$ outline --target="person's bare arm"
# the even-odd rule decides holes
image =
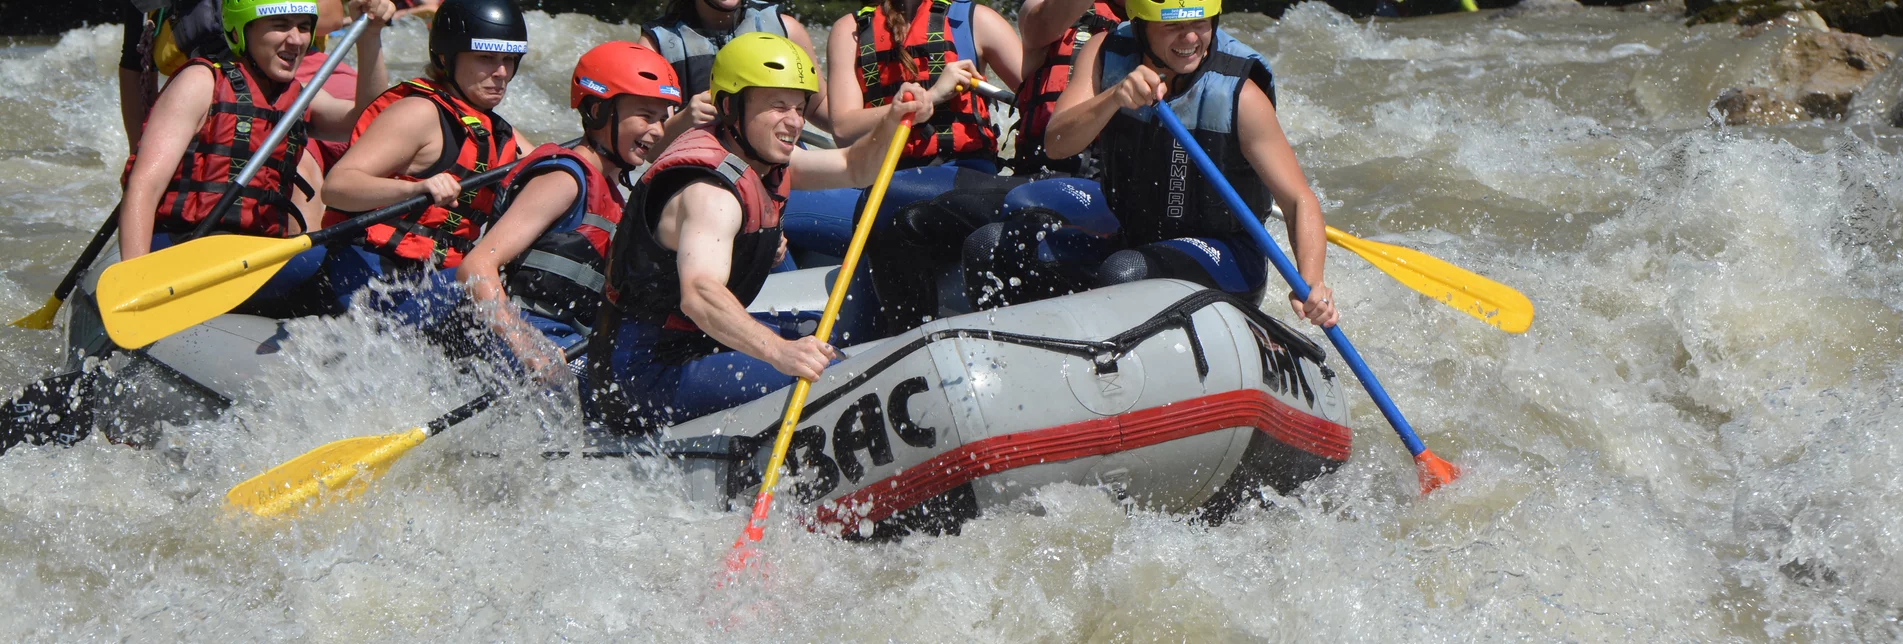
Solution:
[[[156,93],[156,72],[133,70],[119,68],[119,92],[122,120],[126,134],[129,152],[136,152],[150,106],[149,98]]]
[[[828,117],[836,143],[843,147],[863,136],[879,121],[880,115],[864,107],[864,96],[859,84],[857,65],[856,19],[849,13],[835,22],[830,31],[827,57]]]
[[[1103,38],[1091,40],[1074,58],[1072,80],[1061,94],[1054,107],[1054,112],[1046,132],[1046,153],[1051,158],[1063,158],[1081,153],[1091,144],[1120,108],[1135,108],[1154,103],[1161,99],[1164,85],[1159,75],[1146,65],[1140,65],[1121,81],[1110,88],[1099,89],[1096,80]]]
[[[877,179],[892,135],[906,114],[914,113],[914,123],[921,123],[931,118],[933,107],[929,102],[915,98],[910,101],[902,101],[885,110],[883,122],[848,147],[831,150],[796,149],[790,162],[789,177],[793,189],[812,190],[867,186]],[[900,96],[921,96],[925,91],[914,82],[901,85]]]
[[[1024,51],[1028,59],[1030,52],[1041,51],[1062,37],[1093,4],[1095,0],[1025,0],[1019,11],[1019,27]]]
[[[579,187],[573,176],[565,172],[556,171],[543,174],[528,181],[494,225],[482,236],[457,269],[456,278],[466,285],[472,299],[486,315],[489,325],[510,347],[523,366],[532,373],[561,362],[538,331],[523,322],[510,302],[500,276],[500,269],[527,251],[544,232],[566,213],[579,196]]]
[[[700,329],[725,346],[765,361],[784,374],[815,381],[837,351],[818,339],[810,336],[789,342],[753,318],[726,285],[732,269],[733,244],[743,220],[740,204],[732,193],[708,181],[696,181],[675,194],[663,207],[661,238],[664,244],[671,235],[676,243],[681,292],[681,309]]]
[[[1000,79],[1006,88],[1017,91],[1025,74],[1023,67],[1024,46],[1019,36],[1010,23],[994,10],[984,5],[973,6],[972,22],[975,43],[981,60],[989,67],[989,71]]]
[[[202,65],[189,65],[173,79],[154,105],[137,147],[139,153],[128,176],[119,218],[121,260],[133,259],[149,252],[157,207],[167,184],[187,152],[187,147],[201,128],[212,103],[215,81],[210,70]]]
[[[454,201],[460,188],[453,174],[443,173],[419,183],[390,178],[398,175],[419,172],[439,157],[443,144],[436,106],[424,97],[408,97],[393,103],[377,116],[363,135],[328,173],[322,192],[325,203],[331,207],[346,211],[365,211],[389,205],[418,194],[431,194],[437,204],[446,205]]]
[[[352,0],[350,8],[354,14],[368,8],[368,16],[359,15],[358,19],[368,19],[372,21],[356,43],[358,72],[355,101],[344,101],[321,91],[313,100],[310,109],[312,134],[318,138],[333,141],[347,141],[361,113],[389,86],[387,69],[382,55],[380,35],[383,27],[395,12],[394,5],[388,0]]]
[[[1243,83],[1238,106],[1237,134],[1243,145],[1244,156],[1270,190],[1286,216],[1287,230],[1298,270],[1312,290],[1307,301],[1291,303],[1296,313],[1321,326],[1333,326],[1338,318],[1331,291],[1324,283],[1326,247],[1325,222],[1317,199],[1309,185],[1278,121],[1275,109],[1264,92],[1252,82]]]
[[[810,102],[806,113],[809,121],[820,130],[830,133],[832,128],[828,104],[828,84],[823,73],[819,79],[819,90]],[[804,48],[809,56],[816,60],[815,49],[808,30],[797,20],[787,15],[782,15],[781,18],[790,40]]]

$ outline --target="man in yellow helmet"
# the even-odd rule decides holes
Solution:
[[[610,250],[604,306],[591,337],[586,407],[593,420],[622,433],[644,433],[754,399],[791,383],[794,377],[815,378],[838,353],[820,339],[770,327],[745,310],[785,251],[779,216],[788,191],[864,187],[874,182],[889,138],[902,117],[912,113],[921,122],[932,114],[930,104],[916,99],[897,103],[879,128],[847,149],[810,150],[797,147],[807,109],[820,84],[817,71],[804,49],[782,36],[756,32],[738,36],[719,51],[714,60],[710,92],[719,118],[681,134],[654,162],[635,185]],[[907,83],[910,96],[924,98],[924,88]]]

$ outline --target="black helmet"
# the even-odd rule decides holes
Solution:
[[[527,53],[528,31],[524,14],[513,0],[446,0],[438,8],[431,27],[429,50],[432,61],[445,70],[453,72],[453,60],[457,54],[470,51],[482,51],[522,55]]]

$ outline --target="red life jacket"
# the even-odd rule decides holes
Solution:
[[[662,325],[672,335],[657,348],[663,361],[683,362],[718,351],[721,346],[699,329],[681,310],[681,294],[677,252],[663,246],[655,235],[664,205],[684,186],[695,179],[711,179],[737,196],[743,211],[743,223],[734,238],[731,270],[726,286],[743,306],[753,301],[774,266],[781,239],[781,212],[789,191],[784,165],[760,177],[744,159],[728,150],[715,133],[717,125],[709,123],[681,135],[652,164],[637,183],[629,199],[624,224],[614,237],[604,297],[614,306],[604,307],[591,347],[591,362],[606,366],[622,316]]]
[[[1054,111],[1055,102],[1069,83],[1074,63],[1073,56],[1091,38],[1113,28],[1125,20],[1119,13],[1119,9],[1102,0],[1096,0],[1089,12],[1084,13],[1064,35],[1046,47],[1043,65],[1029,75],[1018,96],[1017,108],[1020,116],[1016,126],[1018,132],[1015,145],[1017,155],[1013,163],[1015,175],[1030,175],[1046,168],[1068,173],[1077,173],[1079,162],[1074,158],[1051,160],[1045,154],[1044,135]]]
[[[213,100],[202,127],[188,146],[158,204],[153,225],[156,232],[187,232],[203,220],[243,168],[301,92],[302,84],[294,81],[270,104],[252,91],[257,84],[249,66],[228,58],[219,60],[194,58],[185,65],[204,65],[212,71],[215,80]],[[293,219],[306,229],[301,213],[291,200],[292,185],[297,181],[296,168],[306,142],[306,119],[300,118],[290,133],[246,186],[238,188],[239,198],[223,216],[217,229],[258,236],[283,237]],[[127,160],[128,177],[137,153]]]
[[[954,42],[956,35],[947,33],[947,16],[954,2],[966,2],[970,0],[929,0],[929,7],[913,17],[901,52],[898,43],[893,43],[885,25],[884,3],[856,12],[859,80],[865,107],[877,107],[890,103],[903,82],[916,82],[929,89],[946,65],[959,59]],[[937,107],[928,123],[913,127],[902,157],[909,160],[942,160],[977,157],[995,158],[998,148],[997,133],[991,124],[987,103],[974,92],[966,92]],[[899,59],[900,54],[912,57],[918,71],[908,77]],[[970,30],[968,21],[960,29]]]
[[[353,144],[381,112],[396,101],[413,96],[425,97],[437,106],[442,133],[442,153],[437,162],[415,176],[399,174],[393,178],[416,182],[447,171],[460,180],[514,160],[519,156],[512,128],[501,116],[476,109],[423,77],[397,84],[375,99],[361,115],[352,132]],[[480,235],[482,229],[495,217],[496,188],[492,185],[462,192],[456,205],[446,208],[433,205],[397,220],[368,227],[357,242],[387,256],[430,263],[441,268],[455,268]],[[326,225],[337,223],[355,214],[331,209],[326,215]]]
[[[599,170],[568,149],[555,144],[543,144],[521,160],[500,184],[503,188],[496,209],[506,215],[512,198],[532,179],[551,172],[565,172],[576,180],[580,192],[565,214],[556,221],[505,269],[507,291],[519,307],[547,318],[562,321],[585,332],[595,320],[605,279],[603,273],[611,240],[622,216],[624,202],[619,192]]]

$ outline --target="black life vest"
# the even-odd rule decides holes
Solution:
[[[1210,188],[1189,157],[1166,128],[1155,120],[1154,105],[1135,110],[1119,109],[1099,135],[1093,151],[1102,167],[1101,183],[1107,203],[1120,220],[1126,241],[1132,246],[1181,237],[1222,236],[1241,232],[1241,227],[1216,191]],[[1259,219],[1267,217],[1273,202],[1269,189],[1246,159],[1237,129],[1237,111],[1243,82],[1254,82],[1273,100],[1273,79],[1266,61],[1255,51],[1216,28],[1206,59],[1188,80],[1188,87],[1166,101]],[[1142,62],[1143,54],[1133,33],[1134,23],[1126,22],[1105,37],[1096,86],[1111,88]]]
[[[665,335],[656,350],[669,362],[682,363],[723,349],[681,312],[681,291],[677,252],[662,245],[656,235],[664,205],[682,188],[696,179],[711,179],[734,194],[742,207],[744,221],[734,238],[731,271],[726,286],[743,306],[750,303],[758,294],[775,263],[781,240],[781,212],[788,193],[784,165],[761,177],[744,159],[725,148],[716,132],[717,124],[707,124],[683,134],[657,158],[634,187],[612,245],[604,295],[610,306],[602,307],[590,347],[592,365],[609,365],[615,333],[623,317],[661,325]]]
[[[1070,81],[1074,64],[1073,57],[1091,38],[1114,28],[1125,20],[1119,13],[1119,9],[1102,0],[1097,0],[1062,37],[1046,47],[1043,65],[1028,75],[1018,97],[1017,108],[1019,115],[1016,127],[1014,174],[1028,176],[1046,169],[1069,174],[1077,174],[1081,164],[1079,158],[1050,159],[1045,155],[1044,136],[1058,99]]]
[[[624,201],[618,191],[601,172],[568,149],[555,144],[544,144],[522,159],[503,181],[497,211],[506,213],[511,199],[531,180],[549,172],[564,172],[575,178],[580,192],[568,211],[504,269],[506,289],[515,304],[523,310],[566,323],[586,333],[596,318],[605,281],[603,273],[611,239],[623,214]]]
[[[674,68],[686,99],[710,89],[713,60],[719,49],[734,37],[747,33],[762,32],[783,36],[788,36],[778,5],[749,0],[741,9],[743,13],[737,17],[732,30],[724,33],[708,33],[678,18],[646,28],[645,32],[655,45],[655,50],[668,60]]]
[[[891,103],[903,82],[915,82],[929,89],[947,64],[960,60],[978,60],[970,26],[971,0],[926,0],[930,5],[913,17],[904,43],[893,43],[885,26],[884,4],[866,7],[856,12],[859,82],[865,107],[877,107]],[[991,125],[988,103],[974,92],[966,92],[937,107],[930,120],[913,128],[903,151],[900,168],[915,167],[929,162],[970,158],[996,159],[998,148],[997,130]],[[900,61],[899,56],[911,56],[918,72],[908,77]]]

